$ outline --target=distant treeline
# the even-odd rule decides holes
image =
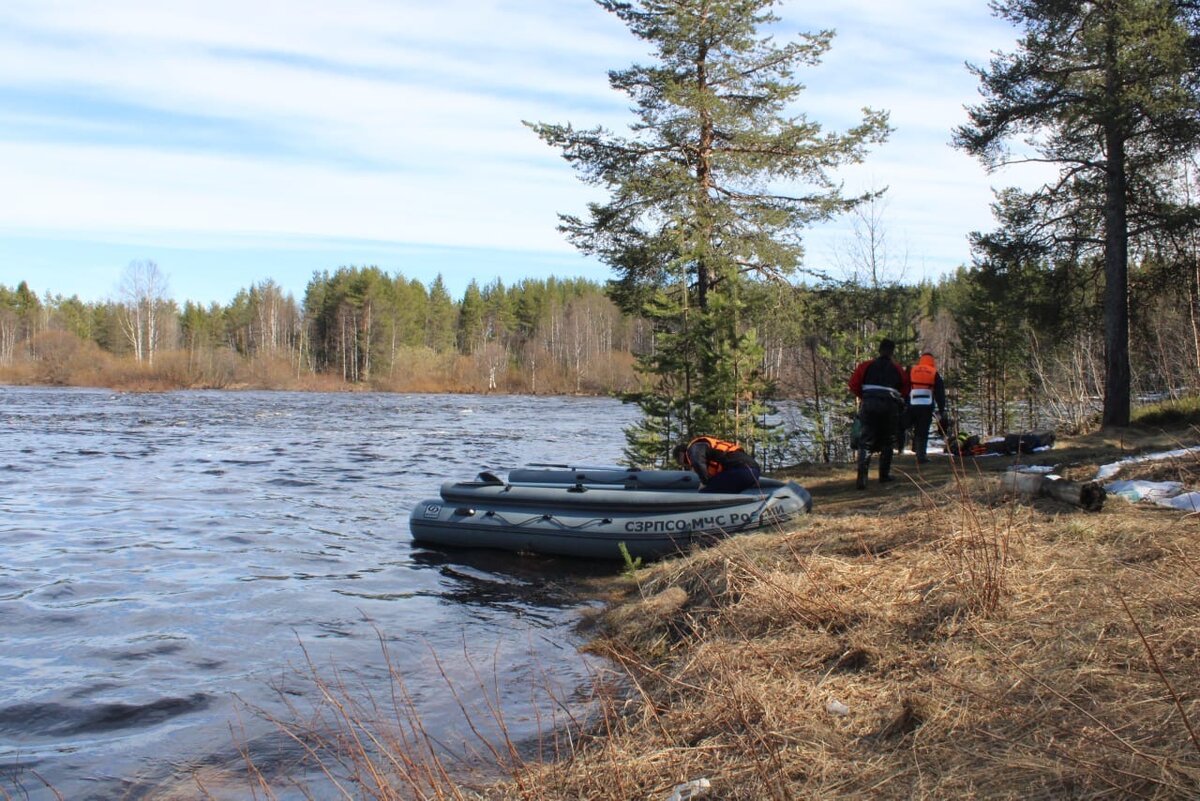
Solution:
[[[346,267],[313,275],[300,302],[270,279],[241,290],[226,304],[178,303],[167,295],[165,278],[153,262],[135,262],[127,270],[118,299],[86,303],[75,297],[36,295],[24,281],[13,290],[0,285],[0,365],[9,379],[42,383],[152,387],[370,388],[379,390],[606,394],[630,389],[635,381],[631,353],[644,346],[648,328],[622,316],[597,283],[573,279],[524,280],[508,287],[498,280],[482,287],[472,280],[461,299],[451,298],[440,276],[428,285],[372,267]]]
[[[471,282],[460,299],[451,297],[440,277],[428,285],[372,267],[345,267],[313,275],[300,301],[269,279],[239,291],[228,304],[179,304],[168,295],[166,278],[153,262],[131,263],[117,298],[100,302],[34,292],[24,281],[13,289],[0,285],[0,379],[11,382],[106,386],[141,389],[240,387],[615,395],[639,388],[635,360],[657,344],[652,322],[620,313],[604,285],[580,279]],[[1095,269],[1086,265],[1034,265],[1025,270],[966,267],[933,283],[912,284],[854,277],[802,285],[750,284],[746,307],[765,354],[761,368],[778,398],[798,399],[816,422],[849,409],[845,380],[857,360],[870,356],[882,334],[897,339],[905,363],[929,349],[937,356],[956,407],[968,408],[989,431],[1045,424],[1068,430],[1094,421],[1103,384],[1100,288]],[[1141,394],[1195,392],[1200,384],[1200,308],[1196,276],[1145,262],[1131,273],[1133,387]]]

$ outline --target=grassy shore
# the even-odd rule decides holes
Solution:
[[[1013,462],[1011,457],[952,459],[943,455],[920,467],[909,453],[896,458],[893,483],[856,491],[851,466],[799,466],[784,473],[810,488],[814,512],[787,530],[734,537],[710,548],[650,565],[586,589],[610,601],[583,623],[592,650],[611,668],[597,679],[586,721],[569,710],[553,735],[535,745],[482,738],[479,750],[504,778],[472,780],[426,732],[398,677],[397,708],[384,723],[377,709],[350,706],[347,692],[325,686],[332,723],[304,729],[341,732],[305,744],[350,798],[388,799],[664,801],[684,782],[707,784],[695,798],[755,801],[762,799],[1192,799],[1200,797],[1200,516],[1110,496],[1099,513],[1045,498],[1030,500],[1005,496],[998,478]],[[1200,444],[1197,413],[1172,410],[1152,425],[1061,440],[1050,451],[1022,456],[1021,463],[1052,466],[1067,480],[1092,481],[1100,466],[1128,457]],[[1169,459],[1131,463],[1118,477],[1172,480],[1200,489],[1200,452]]]
[[[1110,497],[1099,514],[1049,500],[1021,501],[1001,496],[994,478],[1012,462],[1002,456],[961,462],[942,457],[918,470],[910,454],[896,459],[897,482],[856,491],[849,467],[790,470],[814,494],[813,514],[792,530],[733,538],[716,547],[639,570],[616,588],[613,603],[593,620],[592,650],[612,659],[623,689],[601,698],[599,724],[575,738],[559,762],[518,766],[513,781],[486,790],[486,797],[524,799],[666,799],[676,785],[707,778],[712,799],[934,798],[1197,798],[1200,790],[1200,522],[1196,516]],[[1183,426],[1172,433],[1149,429],[1079,437],[1022,461],[1053,465],[1067,478],[1089,480],[1099,465],[1135,454],[1200,443],[1198,429]],[[1132,474],[1200,485],[1200,455],[1136,466]]]

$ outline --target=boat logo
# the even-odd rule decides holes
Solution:
[[[428,518],[438,518],[441,510],[441,505],[427,504],[424,510],[423,517]]]

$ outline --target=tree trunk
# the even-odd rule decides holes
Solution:
[[[1192,256],[1193,260],[1191,281],[1189,287],[1189,310],[1194,362],[1196,373],[1200,375],[1200,253],[1194,252]]]
[[[370,381],[371,373],[372,326],[372,320],[373,304],[369,299],[365,304],[362,331],[363,348],[362,359],[362,381]]]
[[[146,350],[148,365],[153,368],[154,357],[158,339],[158,316],[159,312],[157,300],[149,296],[146,301],[147,313],[146,312],[147,327]]]
[[[1105,271],[1104,318],[1106,374],[1102,426],[1126,427],[1130,421],[1130,394],[1129,333],[1127,286],[1128,282],[1128,233],[1126,183],[1125,143],[1118,121],[1108,122],[1105,133],[1105,144],[1107,160],[1105,176],[1105,237],[1104,260]],[[1115,97],[1117,92],[1115,70],[1116,59],[1114,37],[1111,37],[1107,86],[1108,97]]]

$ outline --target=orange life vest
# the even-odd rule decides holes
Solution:
[[[726,462],[731,461],[738,463],[743,463],[747,456],[741,446],[735,443],[720,440],[710,437],[697,437],[688,444],[689,448],[698,442],[704,442],[710,450],[710,456],[706,468],[706,474],[710,479],[720,473],[725,467]],[[739,454],[743,458],[730,460],[726,457],[735,453]]]
[[[921,356],[918,363],[910,368],[909,374],[911,387],[910,392],[910,403],[914,405],[931,405],[933,401],[933,390],[936,383],[937,371],[933,357],[929,353]]]
[[[910,380],[913,387],[932,388],[936,385],[937,370],[932,356],[925,355],[921,357],[920,361],[910,369]]]

